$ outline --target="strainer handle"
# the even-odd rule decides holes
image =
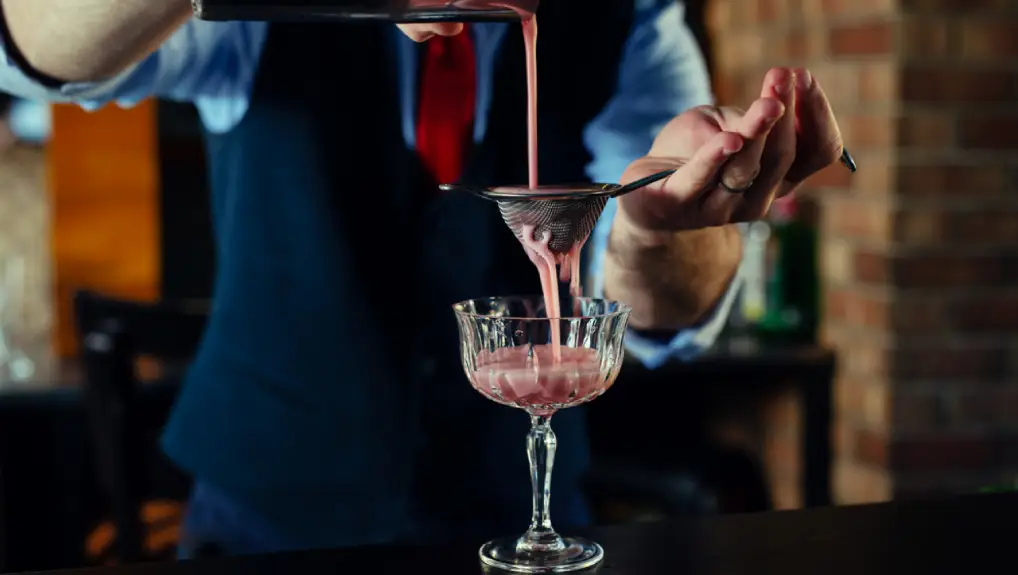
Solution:
[[[610,197],[618,197],[639,189],[668,177],[675,173],[677,169],[670,169],[664,171],[655,173],[625,185],[619,187],[610,193]]]

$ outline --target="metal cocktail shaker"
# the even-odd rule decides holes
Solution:
[[[519,20],[521,13],[530,14],[536,12],[540,0],[197,0],[191,0],[195,17],[206,20],[318,21],[328,20],[339,21],[377,20],[404,23],[486,21]]]

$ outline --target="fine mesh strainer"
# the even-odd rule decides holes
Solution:
[[[518,239],[526,243],[532,239],[546,238],[550,252],[561,254],[569,252],[576,243],[585,240],[593,230],[609,198],[621,196],[668,177],[674,173],[676,169],[668,169],[624,185],[614,184],[591,184],[543,186],[533,189],[524,186],[478,187],[462,184],[443,184],[439,186],[442,191],[465,191],[498,203],[500,211],[505,222]],[[848,150],[843,148],[839,161],[851,172],[857,171],[856,164]],[[532,238],[524,238],[524,228],[532,234]]]
[[[525,227],[534,238],[548,238],[547,248],[553,253],[568,253],[577,242],[585,240],[593,230],[609,198],[620,196],[670,176],[676,169],[668,169],[625,185],[611,184],[588,184],[543,186],[533,189],[522,186],[505,186],[489,188],[479,188],[467,185],[456,185],[444,184],[439,187],[444,191],[466,191],[497,203],[504,221],[517,238],[524,242],[532,239],[523,237]]]

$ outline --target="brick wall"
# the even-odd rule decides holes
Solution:
[[[825,306],[824,339],[839,351],[840,363],[836,391],[836,463],[833,486],[839,503],[864,502],[968,489],[1018,478],[1018,3],[1013,0],[707,0],[718,96],[723,103],[744,104],[759,93],[759,83],[769,65],[808,65],[831,99],[847,142],[861,167],[853,178],[837,167],[815,177],[805,192],[817,194],[821,216],[820,253]],[[794,506],[794,496],[785,496],[778,504]]]

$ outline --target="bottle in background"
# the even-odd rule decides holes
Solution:
[[[818,285],[816,261],[816,231],[812,223],[801,215],[800,206],[793,195],[774,202],[768,215],[769,225],[769,234],[765,251],[766,270],[764,311],[755,327],[760,337],[769,340],[804,342],[815,342],[818,319]]]

